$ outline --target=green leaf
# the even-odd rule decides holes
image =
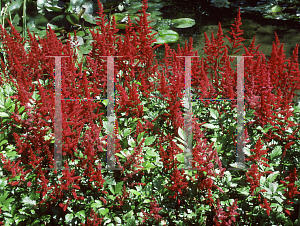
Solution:
[[[145,145],[150,145],[155,141],[156,137],[146,137],[145,140]]]
[[[80,211],[76,213],[75,212],[75,216],[79,217],[81,220],[85,219],[85,210],[82,210]]]
[[[102,203],[98,200],[96,200],[95,203],[94,203],[90,206],[93,208],[98,208],[102,207]]]
[[[4,112],[0,112],[0,117],[2,118],[7,117],[5,118],[9,118],[9,114],[8,114]]]
[[[173,19],[171,22],[172,22],[171,26],[177,28],[186,28],[194,26],[196,22],[195,21],[194,19],[188,18],[181,18],[177,19]]]
[[[179,136],[183,139],[181,140],[185,140],[183,141],[187,140],[187,136],[184,130],[182,130],[179,126],[178,132]]]
[[[67,222],[73,221],[72,220],[74,217],[73,213],[68,213],[70,214],[66,214],[65,219]]]
[[[119,217],[115,217],[114,219],[116,223],[121,224],[122,222],[122,221]]]
[[[182,153],[179,154],[178,155],[177,153],[176,158],[179,162],[184,163],[184,154]]]
[[[212,129],[218,128],[218,126],[214,126],[216,125],[206,123],[206,124],[201,125],[205,127],[207,128]]]
[[[78,25],[79,23],[79,19],[76,14],[68,14],[66,17],[67,20],[73,25]]]
[[[123,220],[126,221],[132,217],[133,215],[133,210],[131,210],[131,211],[127,213],[127,214],[123,216]]]
[[[143,135],[146,133],[144,132],[141,133],[140,132],[137,138],[137,142],[140,143],[140,140],[141,142]]]
[[[149,157],[159,157],[159,154],[157,153],[152,149],[146,151],[146,155]]]
[[[13,1],[10,3],[8,7],[8,11],[12,14],[14,14],[14,11],[16,11],[20,9],[23,4],[23,1],[19,0],[14,0],[16,1]]]
[[[0,147],[4,145],[5,143],[9,143],[8,142],[7,140],[2,140],[0,143]],[[1,113],[1,112],[0,111],[0,113]]]
[[[128,142],[128,143],[131,147],[135,147],[135,142],[133,138],[129,137]]]
[[[282,155],[282,151],[280,146],[276,146],[270,154],[271,161],[272,160],[273,160],[281,156]]]
[[[130,192],[137,196],[140,196],[141,194],[141,193],[135,190],[131,189]]]
[[[28,198],[27,196],[23,198],[21,202],[25,204],[32,205],[36,205],[36,201],[35,200],[31,200],[29,196]]]
[[[112,194],[115,194],[114,187],[113,189],[112,185],[108,185],[108,189],[110,190]]]
[[[105,216],[109,211],[109,209],[107,208],[100,208],[99,211],[101,215]]]
[[[50,7],[47,7],[46,5],[45,9],[46,8],[48,12],[56,12],[54,13],[61,12],[62,13],[63,12],[63,8],[61,8],[57,6],[53,7],[54,6]]]
[[[125,158],[127,157],[119,153],[115,153],[115,155],[121,158]]]
[[[269,182],[273,182],[279,174],[279,171],[276,171],[274,172],[268,176],[267,181]]]
[[[115,194],[119,194],[121,191],[123,187],[124,181],[120,181],[122,182],[118,182],[115,187]]]
[[[272,13],[278,13],[282,11],[283,9],[283,7],[278,5],[276,5],[272,7],[271,10]]]
[[[148,161],[147,162],[143,162],[144,171],[145,170],[149,170],[147,169],[155,168],[155,166]]]
[[[160,30],[158,31],[159,35],[158,33],[159,36],[156,37],[156,41],[153,43],[157,44],[172,43],[173,43],[177,42],[179,38],[179,34],[176,32],[172,30]]]
[[[215,109],[210,108],[209,110],[211,115],[214,119],[218,119],[219,118],[219,114],[217,110]]]
[[[90,14],[83,14],[83,19],[88,22],[92,24],[97,24],[96,21],[96,19]]]

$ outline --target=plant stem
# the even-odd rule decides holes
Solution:
[[[26,38],[26,0],[24,0],[23,7],[23,37]]]

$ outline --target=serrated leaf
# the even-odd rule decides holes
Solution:
[[[115,155],[121,158],[126,158],[126,156],[124,156],[124,155],[119,153],[115,153]]]
[[[148,161],[143,163],[144,170],[149,170],[147,169],[155,168],[155,166]]]
[[[99,211],[101,215],[105,216],[109,211],[109,209],[107,208],[100,208]]]
[[[129,219],[133,216],[133,210],[132,210],[129,212],[125,215],[124,214],[123,220],[125,221]]]
[[[212,129],[218,128],[216,127],[218,126],[214,126],[216,125],[206,123],[206,124],[201,125],[205,127],[207,128]]]
[[[219,114],[217,110],[210,108],[209,110],[211,115],[214,119],[218,119],[219,118]]]
[[[176,158],[179,162],[184,163],[184,154],[182,153],[179,154],[178,155],[177,153]]]
[[[122,221],[119,217],[115,217],[114,219],[116,223],[121,224],[122,222]]]
[[[100,202],[96,202],[91,205],[92,208],[98,208],[102,207],[102,203],[99,201]]]
[[[267,181],[269,182],[273,182],[279,174],[279,171],[276,171],[274,172],[268,176]]]
[[[36,205],[36,201],[35,200],[31,200],[30,197],[24,197],[21,202],[25,204],[32,205]]]
[[[276,146],[270,154],[271,161],[272,160],[274,159],[277,158],[282,155],[282,151],[280,146]]]
[[[72,213],[68,214],[66,214],[65,219],[67,222],[73,221],[71,220],[74,218],[74,214]]]
[[[133,138],[129,137],[128,142],[128,143],[131,147],[135,147],[135,142]]]
[[[159,154],[157,153],[152,149],[146,151],[146,155],[150,157],[159,157]]]
[[[123,132],[123,137],[127,137],[130,133],[130,128],[126,128]]]
[[[120,193],[123,187],[124,181],[120,181],[122,182],[118,182],[115,187],[115,194],[119,194],[119,191]]]
[[[155,141],[156,137],[146,137],[145,140],[145,145],[150,145]]]
[[[131,189],[130,192],[137,196],[140,196],[141,194],[141,193],[135,190]]]

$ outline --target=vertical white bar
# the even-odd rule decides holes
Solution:
[[[242,165],[240,166],[245,166],[245,157],[244,150],[245,146],[244,141],[244,120],[245,116],[244,101],[244,58],[240,56],[237,56],[237,164]]]
[[[185,89],[184,104],[185,112],[184,127],[184,131],[186,135],[186,141],[185,139],[186,144],[185,148],[184,159],[185,168],[182,169],[186,170],[197,170],[197,168],[193,169],[190,161],[193,157],[191,151],[193,147],[192,143],[193,141],[193,134],[192,115],[191,88],[191,58],[194,57],[200,57],[198,56],[177,56],[180,57],[184,57],[185,59]]]
[[[114,156],[115,152],[114,147],[114,128],[115,124],[114,107],[114,66],[113,57],[108,55],[107,60],[107,93],[108,91],[107,96],[108,101],[107,108],[107,118],[108,120],[107,125],[108,135],[107,140],[108,138],[107,145],[107,168],[112,170],[115,166],[115,158]]]
[[[244,98],[244,57],[253,57],[251,56],[229,56],[232,57],[237,57],[237,160],[235,164],[237,168],[229,168],[229,170],[245,169],[245,155],[244,148],[245,150],[244,135],[244,121],[245,117]]]
[[[114,105],[114,58],[112,57],[118,57],[116,56],[106,56],[107,58],[107,97],[108,101],[107,108],[107,120],[108,118],[107,125],[108,136],[107,145],[107,164],[106,169],[109,170],[121,170],[121,168],[115,168],[115,146],[114,148],[115,142],[114,128],[115,124]]]
[[[54,135],[55,139],[54,150],[54,170],[61,170],[62,168],[62,124],[61,103],[61,58],[64,57],[70,57],[68,56],[47,56],[50,57],[54,57],[55,59],[55,104],[54,125]],[[45,168],[48,170],[53,170],[53,168]]]

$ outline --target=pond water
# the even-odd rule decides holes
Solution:
[[[263,18],[262,14],[252,10],[250,6],[244,7],[243,0],[239,3],[233,4],[233,7],[227,8],[218,8],[210,5],[205,12],[200,8],[197,9],[193,8],[188,8],[184,9],[181,5],[177,6],[173,4],[173,7],[164,7],[159,11],[163,12],[163,17],[167,19],[184,18],[186,17],[194,19],[196,23],[193,27],[178,29],[174,28],[174,30],[180,34],[180,38],[177,43],[168,45],[173,49],[177,49],[177,45],[184,46],[185,40],[189,40],[191,36],[193,39],[193,46],[200,56],[204,55],[203,48],[205,44],[204,33],[205,31],[210,39],[212,31],[216,37],[218,29],[218,24],[220,21],[224,34],[229,35],[227,31],[230,31],[231,24],[233,23],[237,14],[239,5],[241,8],[241,14],[242,22],[241,29],[244,30],[243,38],[247,39],[242,43],[246,46],[249,46],[255,34],[256,37],[256,45],[261,44],[259,50],[263,52],[267,58],[271,56],[272,44],[275,40],[275,32],[276,32],[281,43],[284,43],[285,56],[290,57],[297,43],[300,43],[300,36],[298,36],[300,29],[300,23],[292,21],[284,20],[267,19]],[[162,59],[164,52],[164,47],[160,47],[157,51],[157,59]],[[229,44],[228,40],[225,38],[225,44]],[[256,5],[260,5],[258,1]],[[177,0],[172,3],[177,3]],[[187,3],[187,0],[182,2]]]
[[[196,1],[172,1],[172,7],[166,6],[159,11],[163,12],[163,18],[167,19],[184,18],[186,17],[194,19],[196,23],[192,28],[174,29],[180,36],[178,42],[172,44],[168,44],[171,48],[177,50],[178,43],[183,48],[186,39],[188,42],[191,36],[192,37],[194,50],[198,50],[198,55],[203,56],[204,52],[203,48],[205,45],[204,31],[211,40],[211,32],[216,37],[218,30],[218,24],[220,21],[224,35],[229,35],[227,31],[231,31],[230,28],[236,17],[238,12],[238,8],[241,7],[241,16],[242,24],[240,28],[244,31],[243,38],[247,40],[242,43],[247,47],[251,44],[253,37],[256,36],[255,45],[261,44],[259,51],[263,52],[266,57],[271,57],[272,44],[275,40],[275,32],[277,33],[280,43],[284,43],[283,49],[284,48],[286,57],[290,57],[297,43],[300,43],[300,21],[285,20],[265,19],[262,14],[254,10],[257,6],[266,2],[247,1],[248,5],[242,1],[234,1],[237,3],[231,4],[231,8],[220,8],[214,7],[210,4],[206,7],[202,4],[198,7]],[[165,46],[160,46],[155,53],[157,60],[162,60],[165,52]],[[225,44],[230,45],[226,37],[224,38]],[[243,47],[239,54],[244,53]]]

